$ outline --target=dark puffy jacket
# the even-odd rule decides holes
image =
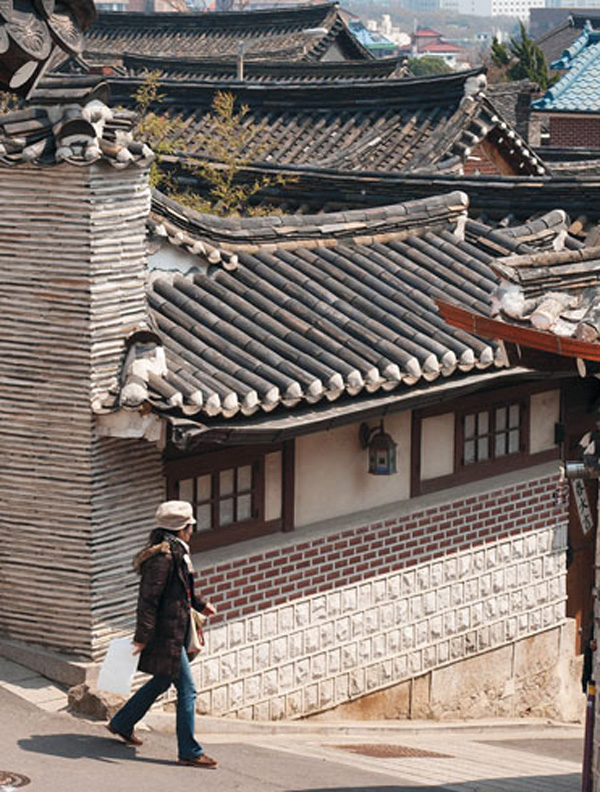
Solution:
[[[140,656],[139,670],[152,675],[168,676],[174,679],[179,676],[181,660],[181,650],[186,641],[190,615],[190,600],[195,609],[202,611],[206,605],[194,595],[194,580],[184,561],[185,549],[177,540],[167,538],[161,543],[147,547],[136,557],[135,566],[141,575],[138,600],[136,629],[133,641],[146,645]]]

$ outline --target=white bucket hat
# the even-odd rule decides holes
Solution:
[[[173,531],[183,530],[188,525],[196,523],[191,504],[185,501],[176,500],[172,500],[161,503],[156,512],[156,520],[158,527]]]

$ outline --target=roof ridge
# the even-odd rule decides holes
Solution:
[[[174,237],[179,228],[189,235],[190,246],[199,239],[210,239],[213,245],[224,245],[226,250],[234,251],[248,244],[263,246],[272,245],[306,244],[307,240],[316,240],[320,245],[332,240],[403,233],[408,229],[415,234],[419,228],[429,229],[450,222],[458,223],[459,217],[466,215],[470,203],[467,194],[458,190],[445,194],[390,205],[325,214],[284,216],[274,215],[251,218],[224,218],[200,213],[182,206],[155,190],[153,194],[154,221],[156,230],[161,224],[156,215],[163,218],[167,227],[164,235]]]
[[[175,11],[161,12],[129,11],[125,13],[118,11],[99,11],[95,29],[103,27],[103,22],[110,22],[119,27],[127,27],[143,19],[152,27],[162,27],[168,21],[172,21],[176,27],[181,27],[195,24],[199,27],[216,27],[218,22],[220,26],[232,28],[236,22],[241,23],[239,27],[248,27],[254,22],[263,18],[268,19],[270,23],[289,24],[289,19],[300,18],[304,16],[318,16],[320,11],[326,18],[339,8],[339,2],[325,2],[321,3],[309,3],[282,8],[257,9],[240,11],[212,11],[208,14],[193,12],[181,12]]]

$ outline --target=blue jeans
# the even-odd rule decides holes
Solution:
[[[166,692],[172,683],[176,686],[177,693],[176,726],[178,745],[178,755],[180,759],[191,759],[203,755],[204,750],[194,737],[194,728],[195,706],[197,695],[192,676],[190,664],[186,651],[182,647],[182,654],[180,674],[176,680],[166,676],[154,676],[139,689],[114,716],[111,721],[111,726],[117,731],[126,735],[131,735],[136,724],[146,713],[159,696]]]

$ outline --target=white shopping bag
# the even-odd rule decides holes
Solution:
[[[112,640],[100,670],[97,684],[98,690],[128,696],[134,675],[138,665],[139,655],[133,655],[134,646],[129,638],[116,638]]]

